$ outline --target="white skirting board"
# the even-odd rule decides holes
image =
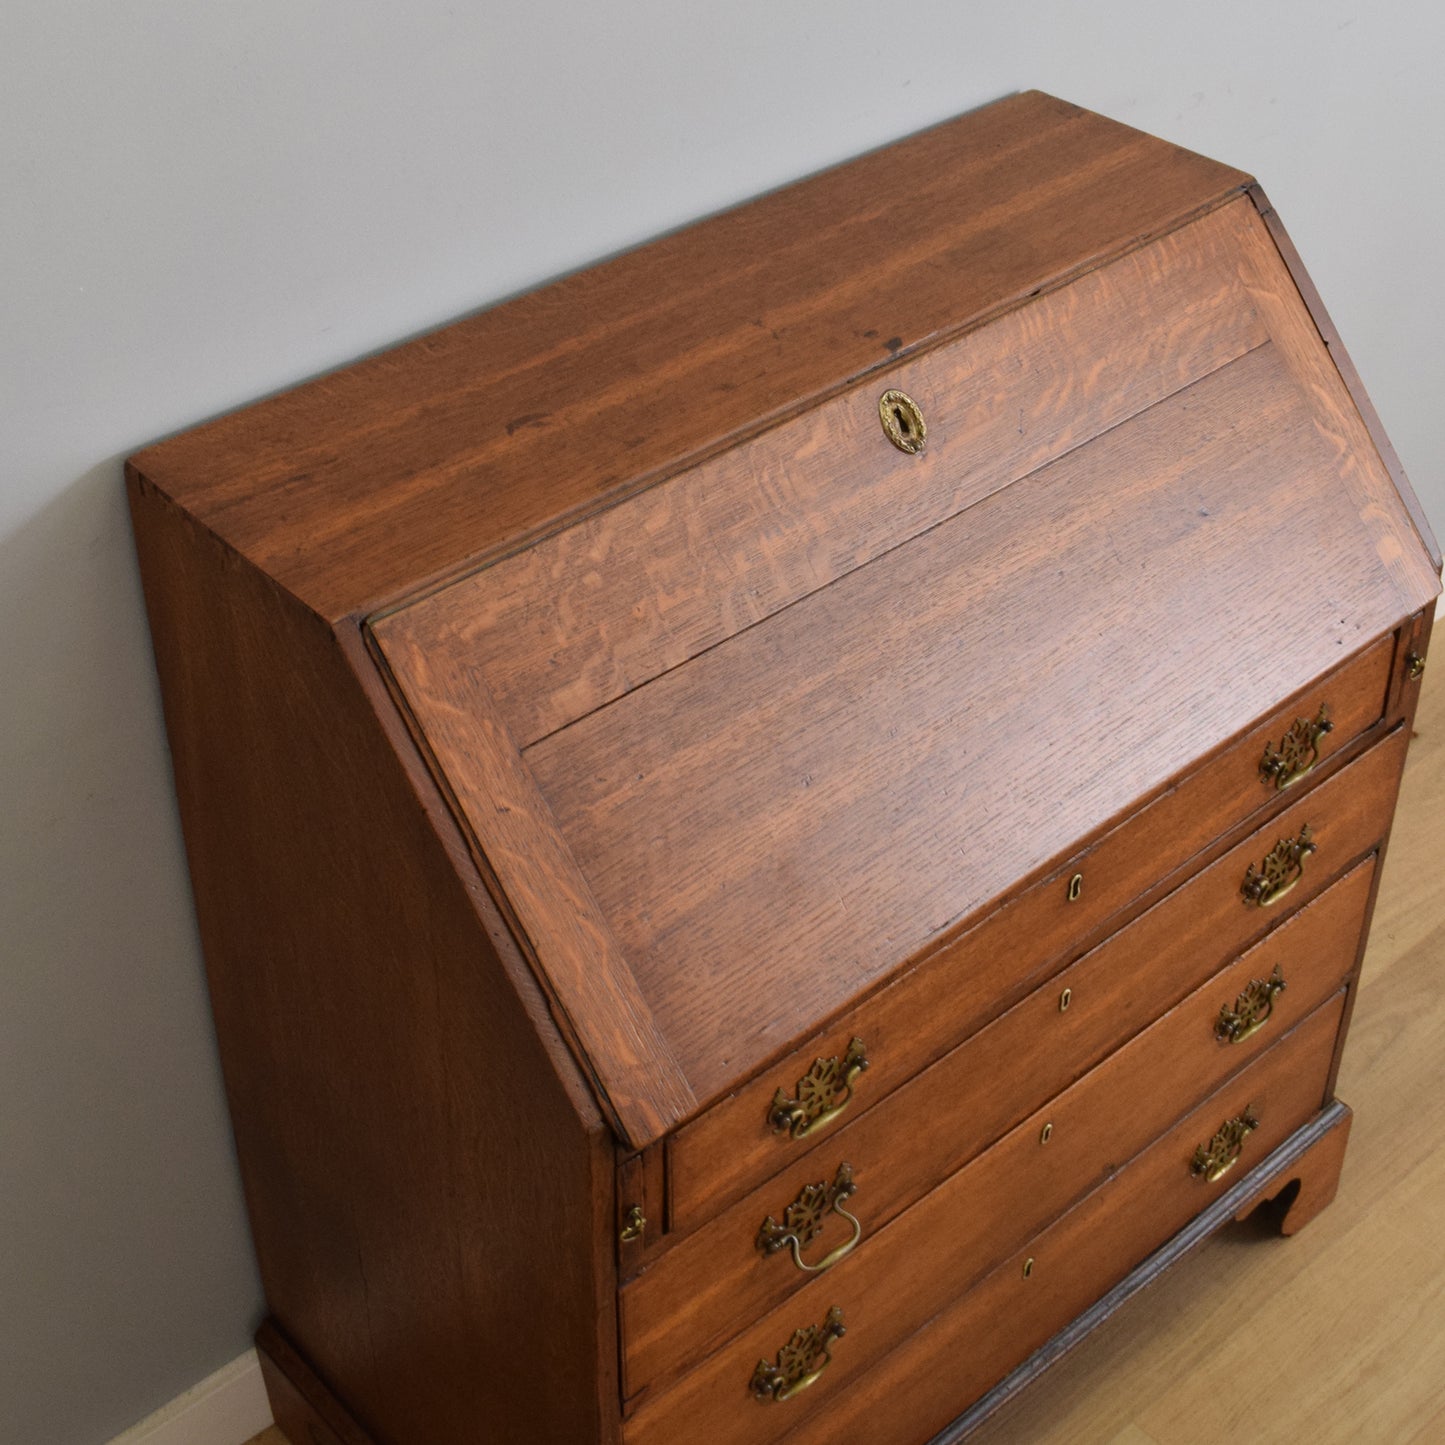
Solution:
[[[109,1445],[243,1445],[273,1422],[256,1352],[251,1349],[113,1440]]]

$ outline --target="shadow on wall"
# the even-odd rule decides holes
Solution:
[[[0,1319],[0,1356],[25,1388],[0,1388],[0,1440],[74,1444],[107,1439],[248,1347],[235,1322],[262,1307],[222,1094],[160,717],[159,700],[118,457],[94,467],[0,543],[0,789],[0,939],[0,1299],[28,1302]],[[215,1320],[215,1338],[196,1331],[195,1321]]]

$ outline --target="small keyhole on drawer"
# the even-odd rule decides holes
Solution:
[[[1072,876],[1068,883],[1067,894],[1067,901],[1072,902],[1078,901],[1082,893],[1083,875],[1079,872]]]
[[[1052,1122],[1048,1122],[1043,1126],[1040,1136],[1040,1141],[1041,1145],[1045,1145],[1050,1141],[1053,1131],[1053,1126]]]
[[[927,430],[923,415],[916,402],[904,392],[890,388],[878,398],[878,414],[884,432],[895,447],[915,456],[925,448]]]
[[[1072,1001],[1072,992],[1071,988],[1065,988],[1060,995],[1059,1004],[1059,1010],[1061,1013],[1067,1011]]]
[[[1028,1279],[1031,1277],[1034,1267],[1035,1262],[1033,1257],[1029,1257],[1024,1262],[1022,1269],[1023,1278]]]

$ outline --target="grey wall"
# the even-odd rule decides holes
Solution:
[[[250,0],[226,5],[167,0],[7,0],[0,13],[0,411],[5,469],[0,481],[0,808],[0,1443],[100,1442],[243,1350],[261,1309],[222,1105],[118,465],[139,444],[686,220],[1018,88],[1042,87],[1250,170],[1262,178],[1313,271],[1437,527],[1445,520],[1442,283],[1445,9],[1433,3],[1044,3],[679,3]]]

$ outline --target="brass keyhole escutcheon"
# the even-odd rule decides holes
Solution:
[[[902,390],[890,389],[881,394],[878,405],[880,420],[885,433],[894,446],[907,453],[916,454],[923,451],[926,443],[926,426],[920,407]]]
[[[1083,874],[1080,872],[1075,874],[1070,878],[1067,889],[1067,902],[1077,902],[1081,898],[1083,883]]]

